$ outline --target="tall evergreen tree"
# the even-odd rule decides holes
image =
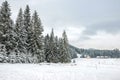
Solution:
[[[55,58],[54,53],[55,42],[54,37],[54,32],[52,28],[52,31],[50,35],[49,44],[50,49],[48,53],[47,60],[49,62],[54,62],[54,56]]]
[[[55,61],[56,63],[59,62],[59,41],[57,36],[56,35],[55,40],[54,51],[55,55],[54,53],[55,57]]]
[[[31,59],[31,53],[32,45],[31,47],[32,43],[32,38],[33,40],[32,36],[33,38],[33,32],[31,24],[31,20],[30,9],[28,5],[27,4],[25,11],[24,9],[23,20],[23,29],[22,27],[23,35],[22,33],[23,41],[25,43],[23,43],[26,49],[25,48],[26,52],[25,51],[26,55],[26,57],[25,60],[26,58],[25,62],[27,63],[31,63],[32,62]]]
[[[12,20],[10,16],[11,16],[11,11],[9,5],[7,1],[3,2],[1,7],[0,14],[0,30],[2,37],[1,35],[2,38],[1,43],[4,44],[8,53],[9,55],[10,53],[10,51],[14,49],[15,45],[16,45],[14,37],[13,25],[14,25]]]
[[[47,34],[44,39],[44,46],[45,56],[45,60],[48,61],[47,59],[49,54],[50,48],[49,46],[50,42],[49,44],[50,40],[49,34]]]
[[[16,40],[18,44],[17,45],[18,51],[26,53],[24,52],[26,52],[25,49],[26,49],[24,45],[24,42],[25,44],[23,37],[24,39],[24,34],[26,34],[22,31],[24,31],[23,28],[24,28],[23,25],[24,27],[23,22],[23,13],[21,8],[20,8],[16,22],[15,26],[16,38],[17,36]]]
[[[57,44],[56,46],[57,42],[56,43],[57,39],[57,37],[55,41],[54,33],[53,28],[52,30],[49,41],[49,50],[47,56],[47,62],[52,62],[56,63],[60,60],[58,60],[58,56],[57,53],[58,55],[57,50]]]
[[[62,39],[60,39],[60,61],[62,62],[66,62],[64,63],[68,62],[71,62],[71,56],[69,52],[69,46],[67,36],[65,30],[62,35]]]
[[[22,40],[26,42],[24,44],[27,50],[27,53],[30,53],[31,46],[29,45],[31,45],[31,41],[32,35],[33,34],[32,31],[31,22],[30,9],[28,5],[27,4],[25,11],[24,10],[24,14],[23,18],[24,16],[23,25],[24,23],[23,29],[24,37],[23,35],[24,39],[23,37],[24,40]]]
[[[65,50],[64,52],[64,46],[63,39],[61,38],[59,38],[59,51],[58,49],[59,53],[59,61],[63,63],[64,61],[64,54]]]
[[[44,44],[42,32],[43,32],[43,27],[41,23],[41,21],[36,11],[35,11],[32,17],[32,21],[31,22],[34,36],[33,37],[33,41],[31,42],[33,42],[31,46],[33,46],[32,51],[33,49],[33,55],[36,55],[39,61],[39,62],[43,62],[45,59],[44,48]]]

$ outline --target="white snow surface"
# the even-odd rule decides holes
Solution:
[[[15,64],[1,63],[0,66],[0,80],[120,80],[120,59],[82,59],[79,58],[75,59],[75,61],[77,63],[69,63],[65,64],[59,63],[49,63],[31,64]]]

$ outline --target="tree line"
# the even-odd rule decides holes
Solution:
[[[90,49],[78,48],[74,46],[70,45],[69,46],[70,50],[70,54],[72,51],[72,58],[77,58],[77,55],[75,54],[80,54],[80,57],[78,58],[120,58],[120,50],[116,48],[117,49],[109,50],[103,50],[91,48]]]
[[[7,1],[3,2],[0,8],[0,62],[4,63],[8,62],[9,63],[38,63],[46,61],[47,62],[52,62],[56,63],[59,62],[66,63],[71,61],[71,56],[69,48],[69,45],[66,33],[64,30],[61,38],[59,38],[56,36],[54,36],[54,31],[52,28],[51,34],[47,34],[46,36],[43,36],[43,30],[44,32],[43,26],[41,22],[41,20],[37,12],[38,11],[34,11],[34,12],[31,17],[30,9],[28,5],[27,4],[24,12],[21,7],[20,9],[17,18],[15,22],[11,19],[11,11],[9,3]]]
[[[104,50],[92,49],[80,49],[76,51],[79,51],[77,52],[81,54],[81,58],[88,58],[86,57],[91,58],[120,58],[120,53],[119,49],[108,50]]]

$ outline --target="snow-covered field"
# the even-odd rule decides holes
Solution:
[[[120,80],[120,59],[75,59],[76,61],[76,63],[63,64],[59,63],[58,64],[50,63],[32,64],[0,64],[0,80]]]

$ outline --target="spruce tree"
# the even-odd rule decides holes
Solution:
[[[24,37],[23,35],[24,39],[23,37],[24,41],[23,39],[24,43],[25,41],[24,46],[26,47],[27,51],[27,53],[30,53],[30,49],[31,49],[30,45],[30,41],[32,37],[32,31],[31,22],[30,9],[28,5],[27,4],[25,11],[24,10],[24,14],[23,18],[24,16],[23,25],[24,23],[23,29]]]
[[[14,34],[13,26],[14,24],[10,16],[11,16],[11,12],[10,7],[7,1],[3,2],[1,7],[0,14],[0,30],[1,36],[2,38],[1,43],[4,44],[7,51],[8,56],[9,55],[11,50],[13,50],[15,48],[16,44]]]
[[[53,28],[52,30],[49,41],[49,48],[50,48],[48,52],[47,61],[50,62],[57,63],[59,61],[57,55],[57,47],[55,41],[54,33]]]
[[[44,46],[45,56],[45,60],[48,61],[47,59],[49,54],[50,48],[49,46],[50,42],[49,44],[50,39],[49,34],[47,34],[44,39]]]
[[[27,4],[25,11],[24,9],[23,20],[23,30],[22,28],[23,34],[22,33],[23,38],[23,42],[25,43],[23,43],[26,49],[25,48],[26,52],[25,51],[26,55],[25,60],[26,58],[25,62],[27,63],[31,63],[32,61],[31,60],[31,56],[32,52],[31,54],[32,45],[31,47],[32,43],[32,38],[33,40],[32,36],[33,38],[33,32],[31,24],[31,20],[30,9],[28,5]]]
[[[18,51],[26,53],[25,52],[25,48],[24,43],[25,43],[23,37],[24,39],[24,35],[22,34],[26,34],[22,31],[24,31],[23,28],[24,24],[23,26],[23,13],[21,8],[20,8],[17,18],[15,26],[16,38],[17,36],[16,40],[18,44],[17,45]]]
[[[55,57],[55,61],[56,63],[59,62],[59,41],[57,36],[56,35],[55,39],[54,52]]]
[[[63,64],[64,61],[64,63],[71,62],[71,56],[69,52],[69,46],[67,36],[65,30],[62,35],[62,39],[60,39],[60,60]]]
[[[52,28],[52,31],[50,35],[49,43],[49,47],[50,49],[48,53],[47,60],[49,62],[53,62],[54,60],[54,49],[53,51],[54,47],[54,32]]]
[[[33,32],[34,36],[33,37],[33,41],[31,42],[33,42],[31,46],[33,46],[32,50],[33,48],[33,55],[37,57],[39,62],[43,62],[45,59],[44,48],[44,44],[42,32],[43,32],[43,27],[40,19],[36,11],[35,11],[32,17],[31,25],[32,25]]]
[[[61,38],[59,38],[59,61],[63,63],[64,61],[64,46],[63,39]]]

